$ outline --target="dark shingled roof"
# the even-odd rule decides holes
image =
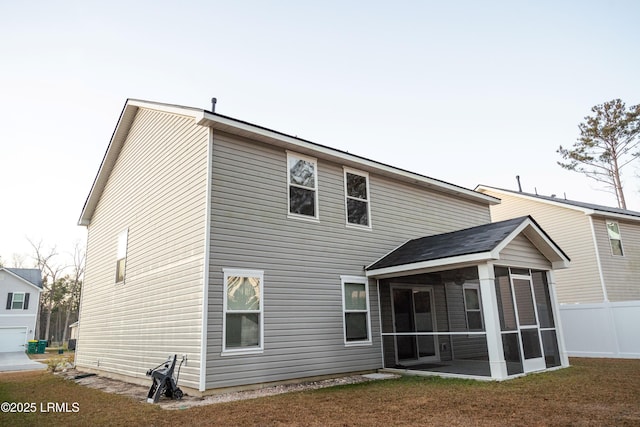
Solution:
[[[407,242],[373,264],[366,268],[367,271],[452,257],[480,253],[489,252],[495,248],[528,218],[532,220],[529,216],[525,216],[447,233],[414,239]]]
[[[37,269],[12,268],[11,268],[5,268],[5,270],[9,271],[25,280],[42,289],[43,285],[42,280],[42,275],[41,270]]]

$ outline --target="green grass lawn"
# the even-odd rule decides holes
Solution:
[[[640,360],[588,359],[571,359],[572,367],[556,371],[538,374],[503,382],[485,382],[427,377],[404,377],[400,379],[377,381],[212,405],[181,410],[164,410],[157,406],[139,402],[129,398],[85,387],[46,372],[26,372],[0,373],[0,401],[35,405],[35,413],[0,413],[0,426],[116,425],[129,426],[197,425],[280,426],[293,425],[332,426],[381,425],[427,425],[466,426],[472,425],[539,426],[549,425],[640,426]]]

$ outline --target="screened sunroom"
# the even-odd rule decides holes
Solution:
[[[411,240],[367,268],[367,276],[377,279],[380,303],[384,369],[413,373],[493,379],[504,379],[517,375],[568,365],[558,320],[552,270],[567,267],[569,259],[529,216],[454,232]]]

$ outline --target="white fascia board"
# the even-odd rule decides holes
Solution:
[[[271,130],[205,111],[199,111],[195,119],[197,124],[211,127],[218,130],[262,141],[270,144],[301,153],[333,160],[346,166],[371,172],[371,171],[405,181],[423,185],[449,194],[491,205],[500,203],[498,198],[448,183],[400,169],[335,149],[303,140]]]
[[[634,221],[640,221],[640,217],[633,215],[624,214],[589,208],[572,205],[561,201],[556,201],[544,199],[513,191],[507,191],[492,187],[483,185],[478,185],[474,190],[481,192],[482,190],[491,191],[506,195],[517,197],[531,201],[547,204],[554,206],[577,211],[584,213],[587,216],[598,216],[609,217]]]
[[[95,179],[78,221],[78,225],[83,226],[88,226],[96,206],[101,196],[112,169],[116,162],[137,112],[141,108],[159,111],[187,117],[191,118],[197,121],[198,113],[202,113],[202,110],[168,104],[158,103],[134,99],[128,99],[125,104],[117,123]]]
[[[463,255],[426,261],[389,267],[366,271],[366,276],[379,279],[417,274],[438,268],[443,268],[449,266],[461,264],[470,264],[499,259],[496,253],[492,252],[482,252],[480,253]]]

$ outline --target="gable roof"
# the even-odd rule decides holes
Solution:
[[[80,225],[89,225],[95,209],[139,109],[150,109],[192,118],[195,124],[223,132],[260,141],[265,143],[316,157],[334,161],[349,166],[425,187],[441,192],[488,205],[500,203],[498,198],[440,180],[375,161],[343,151],[309,141],[247,122],[202,109],[133,99],[128,99],[121,113],[96,177],[82,210],[78,223]]]
[[[0,270],[3,270],[9,273],[27,283],[38,288],[41,291],[43,287],[42,274],[41,270],[37,269],[11,268],[1,267],[0,266]]]
[[[526,199],[533,200],[583,212],[587,215],[600,215],[621,218],[636,221],[640,221],[640,212],[624,209],[589,203],[566,199],[535,194],[482,185],[478,185],[475,189],[477,191],[491,190],[508,194]]]
[[[367,277],[390,277],[396,275],[417,274],[426,270],[444,266],[465,263],[474,263],[496,259],[500,259],[500,251],[506,247],[517,235],[524,234],[531,242],[552,264],[554,268],[567,268],[570,259],[540,227],[530,215],[451,232],[409,240],[376,262],[365,268]]]

